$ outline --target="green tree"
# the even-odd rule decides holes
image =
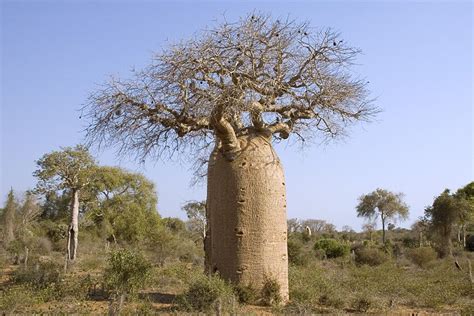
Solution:
[[[196,233],[203,242],[206,237],[207,224],[206,209],[206,201],[190,201],[185,204],[182,208],[186,213],[188,218],[187,224],[188,228],[191,232]]]
[[[403,193],[393,193],[384,189],[379,188],[371,193],[359,197],[359,202],[356,208],[358,218],[359,217],[364,217],[370,220],[374,220],[379,217],[382,224],[382,238],[384,245],[386,240],[385,231],[387,220],[405,219],[408,218],[409,210],[405,202],[403,202]]]
[[[119,302],[117,307],[108,311],[115,315],[119,315],[127,295],[134,295],[138,290],[144,286],[145,282],[149,279],[152,266],[143,255],[126,249],[121,249],[110,253],[108,260],[108,264],[104,275],[106,287],[113,292],[114,300]]]
[[[37,188],[37,192],[44,193],[61,190],[65,190],[69,192],[71,200],[71,216],[68,231],[67,256],[68,260],[73,261],[76,259],[78,244],[79,220],[79,210],[80,192],[86,187],[91,184],[95,166],[94,160],[84,146],[79,145],[73,148],[71,147],[62,148],[62,151],[54,151],[45,155],[37,161],[38,169],[34,172],[34,176],[38,178]]]
[[[429,222],[430,228],[440,240],[440,255],[443,256],[452,255],[452,237],[454,226],[458,223],[469,208],[469,204],[465,199],[461,199],[450,193],[450,192],[447,188],[442,194],[435,198],[433,204],[425,209],[425,217]]]
[[[157,198],[153,183],[141,174],[130,172],[118,167],[101,166],[95,169],[94,181],[91,187],[90,191],[94,198],[88,217],[92,219],[102,230],[106,238],[110,238],[115,242],[125,242],[136,243],[144,240],[155,230],[160,226],[160,217],[156,208]]]
[[[466,228],[474,223],[474,182],[472,182],[457,190],[455,197],[459,199],[467,202],[466,206],[460,214],[460,219],[459,223],[460,229],[460,234],[462,231],[462,245],[466,248]]]
[[[9,246],[7,245],[14,240],[15,220],[16,212],[17,214],[18,205],[12,187],[8,194],[6,203],[2,213],[3,235],[3,242],[5,246]]]
[[[235,266],[248,266],[238,279],[243,283],[252,281],[261,284],[265,281],[261,270],[279,276],[283,298],[288,299],[287,259],[287,244],[281,234],[286,233],[286,191],[282,165],[272,146],[272,139],[289,139],[291,134],[300,141],[314,133],[328,139],[344,134],[346,128],[354,123],[372,118],[378,112],[368,98],[367,81],[355,78],[349,69],[359,51],[342,40],[339,35],[331,30],[317,30],[304,23],[256,14],[250,14],[234,23],[225,23],[204,31],[202,35],[175,45],[154,57],[152,63],[129,80],[113,79],[91,95],[84,112],[90,123],[86,131],[90,142],[119,146],[122,153],[130,153],[142,159],[148,156],[161,157],[189,151],[193,158],[209,157],[207,201],[208,222],[212,247],[208,249],[211,266],[219,271],[223,278],[235,280]],[[269,244],[273,245],[276,251],[263,251]],[[237,236],[235,223],[240,223],[245,227],[239,227]],[[254,254],[263,254],[262,258],[255,260]]]
[[[17,222],[15,231],[16,239],[23,249],[24,251],[24,264],[26,268],[28,262],[29,254],[31,247],[34,242],[36,238],[34,230],[38,219],[42,211],[33,192],[27,191],[23,202],[19,210],[17,218]]]

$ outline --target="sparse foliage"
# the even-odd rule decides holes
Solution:
[[[2,214],[3,234],[3,243],[6,247],[12,241],[14,240],[15,218],[16,213],[18,208],[18,204],[15,198],[14,194],[13,189],[10,189],[7,198]]]
[[[372,220],[380,217],[382,224],[382,238],[384,244],[385,242],[385,231],[387,220],[403,219],[408,218],[408,207],[403,200],[403,193],[394,193],[380,188],[367,195],[363,195],[359,198],[359,202],[356,208],[358,217],[364,217]]]
[[[353,77],[348,68],[360,51],[346,44],[337,33],[329,29],[321,30],[311,28],[307,23],[298,23],[292,20],[276,20],[264,14],[251,14],[234,23],[225,23],[203,32],[199,37],[173,45],[167,50],[154,56],[151,64],[141,71],[136,72],[132,80],[113,79],[91,95],[85,110],[90,122],[87,135],[91,142],[107,145],[117,144],[123,153],[130,152],[139,156],[171,154],[189,148],[194,152],[207,147],[213,142],[212,134],[216,134],[226,152],[231,153],[239,150],[238,136],[255,130],[286,139],[292,132],[303,138],[304,132],[319,131],[324,135],[332,137],[343,134],[347,125],[356,121],[369,119],[378,111],[367,98],[366,81]]]
[[[68,248],[67,246],[68,260],[74,261],[76,258],[78,243],[79,219],[79,209],[80,191],[85,187],[91,184],[92,180],[93,170],[95,166],[94,160],[85,147],[79,145],[73,148],[69,147],[64,148],[60,151],[54,151],[45,155],[37,161],[38,169],[34,172],[34,176],[38,178],[37,188],[37,192],[44,193],[61,190],[66,190],[70,192],[71,200],[71,214],[70,225],[68,231]]]
[[[197,234],[203,242],[206,237],[207,222],[206,211],[206,201],[197,202],[199,201],[188,201],[182,208],[186,213],[188,218],[187,225],[189,230]]]
[[[127,295],[131,295],[136,294],[137,290],[143,287],[150,276],[151,264],[141,254],[124,249],[111,252],[108,259],[108,265],[104,273],[105,282],[109,290],[112,291],[115,300],[118,300],[118,306],[113,310],[119,314]]]

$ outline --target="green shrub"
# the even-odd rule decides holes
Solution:
[[[425,268],[431,262],[437,258],[437,256],[436,252],[433,248],[429,247],[419,247],[421,248],[417,248],[409,249],[406,254],[406,255],[412,262],[420,267]]]
[[[93,291],[94,285],[98,283],[98,277],[93,277],[89,274],[85,276],[83,275],[76,275],[67,275],[63,280],[59,289],[61,297],[66,298],[74,298],[75,300],[82,301],[96,294]]]
[[[372,304],[372,301],[366,297],[360,297],[355,299],[352,305],[355,311],[365,313],[367,313],[370,308]]]
[[[262,303],[269,306],[275,305],[279,305],[281,303],[282,299],[280,295],[280,290],[281,288],[279,283],[275,279],[271,278],[267,278],[264,283],[261,290],[261,295]]]
[[[239,301],[239,303],[246,304],[254,304],[256,301],[258,297],[258,293],[256,289],[251,285],[235,285],[234,288],[235,295],[236,295]]]
[[[18,286],[14,286],[10,288],[2,290],[0,297],[0,312],[8,314],[14,314],[18,312],[20,307],[21,308],[29,307],[28,306],[38,302],[35,296],[35,291],[26,285],[22,285]]]
[[[415,238],[407,236],[406,236],[402,239],[402,243],[405,248],[414,248],[418,246],[419,242],[420,241]]]
[[[388,255],[384,252],[376,248],[372,248],[362,247],[355,250],[355,262],[360,265],[364,265],[375,266],[379,265],[385,262],[389,259]]]
[[[151,270],[151,264],[140,254],[125,249],[121,249],[110,253],[108,260],[108,265],[105,271],[104,277],[106,286],[108,290],[112,291],[116,294],[135,294],[137,290],[143,287],[149,279]]]
[[[308,257],[304,252],[303,247],[303,245],[301,241],[292,239],[289,239],[287,244],[288,248],[288,257],[289,263],[299,265],[303,265],[307,264],[309,258]]]
[[[350,251],[350,247],[349,246],[338,241],[334,239],[321,239],[316,242],[314,246],[314,250],[323,250],[327,258],[333,258],[342,257],[348,255]]]
[[[319,297],[319,304],[324,305],[322,306],[332,307],[338,309],[340,309],[344,307],[344,302],[342,298],[334,294],[329,292],[324,294]]]
[[[192,283],[187,291],[177,297],[176,302],[179,308],[189,312],[215,312],[218,310],[226,312],[234,310],[236,300],[233,292],[233,288],[223,280],[217,276],[212,276],[208,277],[203,275],[192,282]]]
[[[49,261],[47,262],[43,262],[37,263],[34,267],[22,268],[18,268],[13,275],[13,282],[17,284],[26,284],[36,289],[44,289],[52,287],[57,285],[61,282],[62,272],[62,267],[54,262]]]

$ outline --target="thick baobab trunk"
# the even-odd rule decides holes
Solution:
[[[253,286],[259,290],[267,279],[274,279],[280,284],[282,301],[288,301],[288,267],[287,244],[286,201],[285,183],[283,171],[280,161],[273,149],[270,140],[266,137],[256,134],[239,137],[240,148],[233,158],[225,157],[219,147],[214,150],[209,160],[207,205],[208,227],[205,245],[207,270],[216,273],[226,279],[238,284]]]
[[[71,211],[71,222],[68,231],[67,257],[71,261],[75,261],[76,257],[78,242],[78,228],[79,206],[79,190],[73,188],[72,192]]]

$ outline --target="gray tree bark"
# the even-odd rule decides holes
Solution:
[[[288,269],[286,207],[286,191],[283,170],[279,159],[274,151],[269,138],[258,134],[239,136],[239,151],[230,158],[223,153],[219,145],[212,154],[209,161],[207,202],[208,228],[205,245],[207,270],[235,283],[253,286],[259,290],[267,278],[275,279],[280,285],[282,298],[285,303],[288,299]]]
[[[79,206],[79,190],[73,188],[72,192],[71,211],[71,221],[68,232],[68,237],[67,254],[68,260],[73,261],[76,259],[78,243],[78,228]]]

